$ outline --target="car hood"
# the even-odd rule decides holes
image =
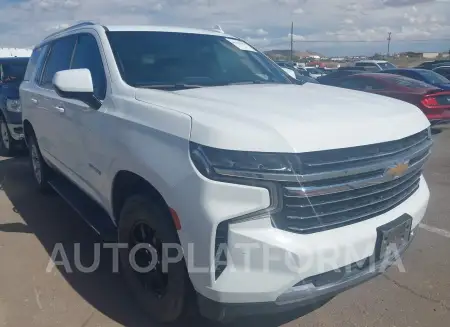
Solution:
[[[198,143],[219,148],[249,151],[278,152],[305,152],[378,143],[402,138],[418,132],[428,127],[429,123],[425,116],[417,107],[402,101],[378,95],[315,84],[307,83],[303,85],[270,84],[260,85],[237,85],[201,88],[170,92],[141,89],[136,89],[136,99],[161,107],[165,107],[182,112],[192,117],[191,140]]]

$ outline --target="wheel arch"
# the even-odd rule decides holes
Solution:
[[[127,198],[133,195],[144,193],[150,195],[155,202],[161,205],[161,206],[171,218],[172,217],[170,208],[165,199],[155,186],[146,179],[138,174],[127,170],[120,170],[115,175],[112,183],[111,194],[112,213],[117,224],[119,222],[121,210]]]
[[[24,138],[25,141],[28,147],[28,141],[29,137],[35,134],[34,130],[29,120],[25,119],[23,122]]]

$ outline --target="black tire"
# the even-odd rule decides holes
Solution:
[[[13,138],[10,133],[5,117],[1,113],[0,115],[0,132],[1,136],[0,143],[0,155],[3,156],[9,157],[14,156],[16,152],[15,152],[19,142],[13,139]]]
[[[38,188],[38,190],[44,193],[48,193],[51,189],[50,185],[48,183],[52,175],[52,170],[47,164],[44,160],[41,153],[35,136],[31,134],[28,138],[28,145],[30,162],[33,176]]]
[[[178,323],[196,311],[195,300],[195,293],[189,279],[184,259],[168,265],[165,290],[162,295],[151,289],[145,289],[142,280],[143,275],[139,275],[133,268],[129,258],[132,245],[130,241],[130,236],[137,228],[137,224],[143,224],[151,229],[154,236],[159,239],[161,244],[180,244],[177,233],[168,210],[150,196],[143,194],[130,196],[126,201],[121,211],[118,230],[118,235],[119,243],[123,243],[128,244],[128,248],[119,251],[119,255],[121,266],[121,273],[138,302],[145,312],[150,315],[150,318],[160,323]]]

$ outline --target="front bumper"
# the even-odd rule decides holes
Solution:
[[[270,217],[230,224],[228,235],[229,257],[228,265],[217,280],[213,280],[210,285],[201,287],[194,282],[194,286],[199,293],[199,306],[202,314],[211,319],[225,321],[239,316],[264,312],[277,312],[320,303],[347,289],[359,284],[379,274],[386,265],[386,262],[376,264],[369,267],[316,286],[312,283],[301,283],[343,267],[347,267],[373,256],[377,239],[377,228],[392,221],[405,214],[412,216],[412,230],[416,229],[425,214],[430,192],[425,181],[421,176],[420,186],[415,193],[397,207],[383,214],[355,224],[312,234],[298,234],[277,229],[270,224]],[[297,264],[294,269],[289,265],[291,261]],[[406,247],[398,250],[400,254],[405,251]],[[251,248],[244,246],[251,244]]]
[[[289,311],[293,309],[310,307],[312,309],[320,306],[338,294],[373,278],[382,273],[396,262],[406,250],[411,243],[415,236],[418,229],[417,226],[411,233],[411,237],[408,243],[397,252],[397,254],[378,262],[366,266],[362,269],[350,270],[349,266],[345,267],[341,267],[341,271],[350,271],[337,281],[318,287],[311,289],[306,285],[295,286],[290,289],[281,295],[273,302],[249,303],[220,303],[200,295],[198,299],[199,308],[202,315],[212,320],[225,322],[232,321],[240,317],[263,314],[272,314]]]

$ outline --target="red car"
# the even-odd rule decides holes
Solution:
[[[391,97],[405,101],[415,105],[421,109],[433,125],[435,124],[450,123],[450,91],[444,91],[436,87],[420,81],[397,75],[382,73],[362,73],[341,78],[333,84],[335,86],[374,93]]]

